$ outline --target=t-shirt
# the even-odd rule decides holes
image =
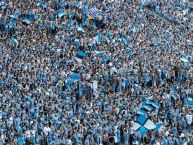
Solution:
[[[191,124],[192,122],[192,115],[187,114],[186,116],[187,124]]]
[[[155,145],[161,145],[158,141]]]

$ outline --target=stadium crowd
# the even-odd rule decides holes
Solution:
[[[81,0],[4,0],[0,2],[0,109],[0,144],[7,145],[39,144],[90,145],[136,145],[193,145],[193,139],[193,13],[193,2],[188,0]]]

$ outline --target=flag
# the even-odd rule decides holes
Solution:
[[[146,135],[148,131],[145,127],[141,126],[138,130],[138,131],[142,136]]]
[[[20,14],[16,13],[12,15],[9,16],[14,19],[18,19],[19,15]]]
[[[62,9],[56,12],[56,13],[58,17],[61,17],[65,15],[66,14],[64,9]]]
[[[142,107],[143,108],[148,111],[152,111],[153,109],[153,107],[147,104]]]
[[[80,42],[79,39],[75,39],[73,43],[73,44],[78,46],[79,44],[80,46]]]
[[[26,17],[26,18],[23,19],[22,23],[26,25],[28,25],[32,23],[32,20]]]
[[[142,115],[146,115],[146,111],[144,109],[140,109],[137,113],[137,114]]]
[[[15,26],[15,22],[14,18],[11,18],[10,22],[9,23],[9,28],[14,28]]]
[[[11,39],[11,40],[14,44],[14,45],[18,46],[19,42],[17,41],[18,40],[13,37]]]
[[[152,122],[149,118],[144,125],[145,128],[149,130],[155,129],[156,127],[156,126],[153,121]]]
[[[156,131],[161,131],[164,127],[162,124],[158,123],[157,125],[156,123],[156,128],[153,129]]]
[[[156,38],[152,38],[152,40],[151,40],[154,45],[156,46],[160,45],[160,43]]]
[[[2,1],[1,3],[0,1],[0,7],[7,5],[6,4],[6,3]]]
[[[87,5],[86,4],[83,8],[83,11],[86,16],[89,14],[89,10]]]
[[[100,44],[101,44],[101,40],[102,41],[100,32],[98,32],[97,37],[97,43]]]
[[[139,123],[135,122],[132,124],[131,130],[137,131],[141,126]]]
[[[82,26],[79,26],[77,30],[80,32],[84,32],[83,33],[85,32]]]
[[[96,56],[99,56],[104,54],[106,52],[104,51],[96,51],[94,52]]]
[[[82,62],[82,58],[83,60],[86,55],[85,53],[81,51],[77,51],[76,54],[75,59],[76,61],[81,63]]]
[[[98,9],[94,8],[91,8],[89,11],[88,17],[89,19],[93,19],[96,18],[98,13],[99,13]]]
[[[84,52],[80,51],[79,51],[77,52],[76,53],[76,57],[83,59],[86,55]]]
[[[141,115],[137,117],[136,122],[140,124],[140,125],[144,125],[147,120],[147,117],[143,115]]]
[[[108,63],[110,62],[110,58],[108,57],[104,57],[103,60],[103,62]]]
[[[54,30],[55,29],[55,25],[54,22],[51,22],[51,29]]]
[[[80,75],[77,73],[72,72],[69,80],[67,80],[71,83],[73,83],[80,80]]]
[[[159,104],[156,103],[152,101],[147,101],[146,104],[152,105],[154,107],[158,109],[159,109]]]
[[[188,98],[188,102],[187,100],[188,106],[193,106],[193,99],[192,98]]]
[[[125,39],[125,45],[128,46],[129,44],[129,40],[127,36]]]
[[[180,59],[182,60],[182,61],[186,63],[190,62],[189,61],[187,56]]]
[[[110,41],[111,43],[112,41],[113,40],[110,32],[107,32],[107,36]]]
[[[130,51],[127,52],[128,56],[131,56],[135,54],[134,52]]]

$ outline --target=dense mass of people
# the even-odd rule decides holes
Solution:
[[[43,144],[87,145],[104,144],[144,145],[148,144],[155,145],[191,145],[193,141],[193,17],[193,3],[189,0],[76,0],[36,0],[30,1],[13,0],[0,2],[0,100],[0,142],[4,145]]]

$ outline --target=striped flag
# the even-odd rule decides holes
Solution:
[[[96,18],[96,17],[99,12],[99,10],[95,8],[93,8],[89,9],[89,11],[88,18],[91,19]]]

